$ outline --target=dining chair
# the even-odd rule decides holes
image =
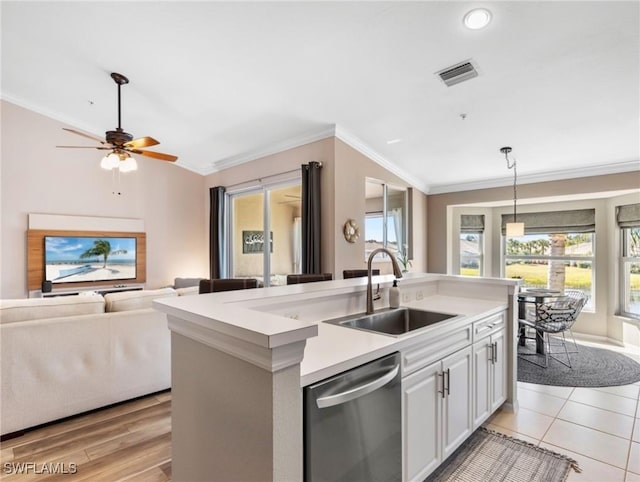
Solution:
[[[199,294],[217,292],[245,289],[256,288],[258,287],[258,280],[254,278],[228,278],[224,279],[204,279],[199,282]]]
[[[332,273],[322,273],[320,274],[291,274],[287,275],[287,285],[314,282],[332,280]]]
[[[567,348],[565,332],[569,331],[573,340],[573,344],[577,347],[571,328],[577,319],[588,298],[581,290],[566,290],[564,295],[553,298],[538,305],[533,320],[528,317],[519,320],[519,323],[536,331],[536,337],[542,337],[542,342],[547,344],[544,355],[544,365],[533,361],[525,357],[538,354],[518,353],[519,358],[546,368],[550,357],[572,369],[570,355],[571,352]],[[552,338],[559,339],[567,359],[566,363],[556,356],[562,353],[552,351]],[[551,335],[561,335],[555,337]]]
[[[343,278],[346,279],[361,277],[367,277],[368,273],[367,269],[353,269],[349,270],[343,270]],[[372,275],[379,275],[380,273],[380,269],[372,269]]]

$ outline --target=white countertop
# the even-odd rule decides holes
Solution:
[[[460,318],[448,320],[400,337],[373,333],[323,322],[318,323],[318,336],[308,339],[301,367],[301,387],[311,384],[399,350],[429,336],[432,331],[440,328],[449,321],[454,322]],[[422,300],[404,304],[401,306],[466,316],[470,322],[503,310],[507,308],[507,302],[481,300],[439,295],[434,295]]]
[[[441,327],[450,320],[398,337],[379,334],[329,324],[322,321],[305,321],[266,311],[264,306],[304,306],[306,302],[311,304],[322,298],[326,299],[352,297],[358,311],[366,284],[366,277],[270,288],[252,289],[154,300],[153,304],[156,309],[204,329],[269,349],[306,340],[301,369],[301,387],[310,384],[401,349],[430,335],[434,328]],[[470,321],[507,309],[507,296],[491,296],[487,300],[478,295],[477,290],[487,286],[506,293],[505,287],[517,286],[518,281],[492,278],[473,278],[423,273],[410,273],[402,283],[407,290],[416,286],[436,286],[432,283],[441,283],[444,294],[425,288],[425,298],[402,303],[402,306],[467,316]],[[374,278],[374,285],[380,284],[383,291],[392,283],[393,275],[383,275]],[[315,319],[326,319],[338,317],[325,314],[315,311]]]

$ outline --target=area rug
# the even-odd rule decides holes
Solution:
[[[570,353],[572,369],[549,357],[548,368],[543,368],[529,361],[531,360],[539,362],[544,360],[539,356],[527,355],[526,359],[518,358],[518,381],[536,384],[577,387],[600,387],[624,385],[640,381],[640,364],[625,355],[609,350],[577,344],[577,348],[571,341],[566,343],[569,351],[573,351],[577,349],[577,353]],[[524,349],[530,354],[533,349],[528,344]],[[557,355],[559,359],[566,361],[566,355]],[[524,348],[518,346],[519,353]]]
[[[485,428],[480,427],[434,472],[424,482],[490,482],[506,481],[513,482],[564,482],[569,475],[572,468],[577,472],[581,472],[577,462],[569,457],[538,447],[528,443]]]

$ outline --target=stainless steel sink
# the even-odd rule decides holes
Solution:
[[[352,315],[331,320],[326,320],[325,322],[351,328],[394,336],[400,336],[411,332],[458,316],[455,314],[418,310],[404,307],[402,308],[381,310],[369,315],[363,314]]]

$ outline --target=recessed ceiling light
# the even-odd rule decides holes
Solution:
[[[467,28],[474,30],[481,29],[485,27],[490,23],[491,19],[491,13],[489,10],[482,8],[478,8],[470,11],[464,16],[464,23]]]
[[[402,140],[401,138],[395,138],[397,139],[388,140],[386,143],[389,145],[395,144],[403,141]]]

